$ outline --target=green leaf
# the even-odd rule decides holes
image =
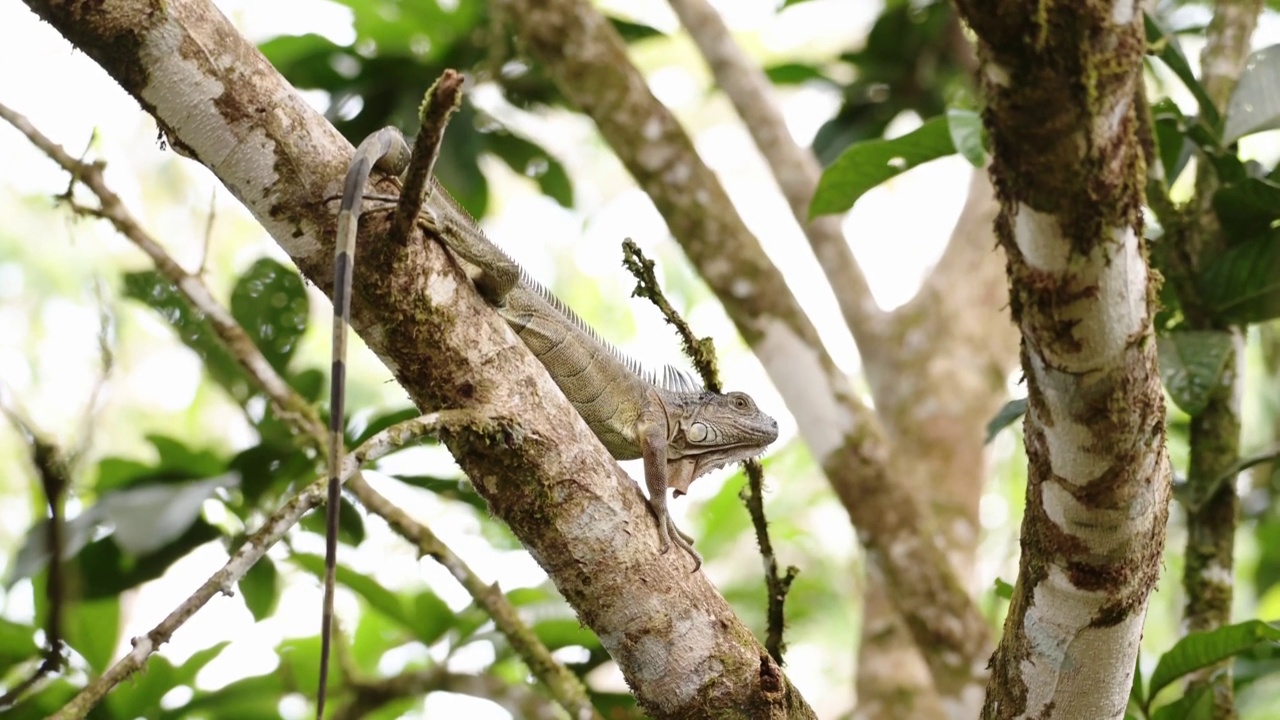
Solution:
[[[73,684],[65,678],[54,678],[38,691],[23,698],[13,708],[7,709],[4,716],[4,720],[46,720],[63,707],[82,689],[83,685]]]
[[[430,591],[422,591],[413,597],[412,604],[418,637],[426,644],[430,645],[439,640],[450,628],[453,624],[454,614],[443,600]]]
[[[1252,52],[1228,104],[1222,142],[1229,145],[1241,137],[1261,131],[1280,128],[1280,45],[1274,45]]]
[[[126,273],[124,278],[125,296],[143,302],[158,312],[176,331],[180,340],[198,354],[211,378],[225,389],[239,405],[244,403],[253,393],[253,389],[238,363],[222,343],[203,314],[192,307],[173,285],[156,271]]]
[[[119,598],[114,596],[90,601],[79,601],[66,604],[63,614],[64,638],[86,661],[95,674],[101,674],[112,662],[119,635]]]
[[[433,617],[415,617],[420,601],[415,597],[412,612],[408,607],[406,602],[398,595],[385,588],[372,579],[340,564],[336,569],[336,579],[338,583],[350,589],[362,598],[369,606],[413,632],[417,638],[428,644],[437,640],[439,636],[437,631],[439,618]],[[290,559],[303,568],[315,574],[319,577],[323,577],[324,560],[321,556],[294,552]]]
[[[363,443],[378,433],[399,423],[414,419],[423,414],[416,408],[411,406],[387,412],[374,417],[358,435],[351,440],[351,446],[355,447]]]
[[[177,681],[174,667],[166,657],[157,653],[147,660],[145,672],[138,673],[128,682],[119,684],[106,698],[106,702],[114,717],[127,718],[147,717],[154,714],[156,709],[161,707],[161,698],[177,685],[182,684]]]
[[[1211,128],[1221,128],[1221,120],[1218,110],[1194,74],[1175,36],[1164,29],[1152,15],[1144,12],[1145,27],[1149,53],[1161,59],[1183,83],[1196,99],[1200,109],[1200,114]]]
[[[231,641],[222,641],[199,651],[190,656],[187,661],[176,669],[175,678],[175,683],[180,684],[193,685],[197,675],[208,663],[214,659],[229,645]]]
[[[829,86],[836,86],[837,84],[816,66],[811,64],[795,62],[789,62],[773,65],[765,68],[765,73],[772,84],[779,85],[793,85],[811,82],[820,82]]]
[[[351,638],[351,652],[357,666],[372,676],[376,674],[381,659],[388,651],[413,641],[409,632],[403,625],[388,618],[381,613],[367,612],[359,614],[358,623]]]
[[[535,634],[543,644],[553,651],[565,647],[580,646],[589,649],[597,647],[601,644],[595,634],[590,630],[586,628],[576,619],[550,619],[536,623],[532,628]]]
[[[36,629],[32,626],[0,618],[0,678],[15,665],[25,662],[35,657],[40,653],[40,649],[35,640]]]
[[[988,421],[986,438],[984,443],[990,443],[999,432],[1020,418],[1026,413],[1028,401],[1026,397],[1009,401]]]
[[[1188,122],[1174,102],[1167,97],[1153,104],[1151,109],[1155,127],[1155,137],[1164,173],[1165,188],[1171,186],[1179,176],[1192,155],[1195,145],[1187,136]]]
[[[852,144],[823,172],[809,211],[810,218],[849,210],[862,195],[885,181],[921,164],[956,153],[946,116],[938,116],[928,120],[920,127],[910,133],[891,140],[876,139]]]
[[[364,519],[358,509],[344,496],[340,496],[339,515],[339,527],[338,536],[339,540],[354,547],[360,544],[365,539]],[[326,510],[322,507],[304,516],[300,524],[304,529],[322,536],[326,535]]]
[[[533,179],[544,194],[552,198],[563,207],[569,208],[573,207],[573,190],[572,183],[562,164],[544,149],[536,144],[503,130],[499,130],[485,135],[489,149],[506,163],[516,173]]]
[[[1243,324],[1266,321],[1280,316],[1280,237],[1270,234],[1249,240],[1228,249],[1205,266],[1198,280],[1201,298],[1219,320],[1230,323]]]
[[[469,481],[464,478],[441,478],[436,476],[422,475],[394,475],[396,479],[409,485],[427,490],[441,497],[462,502],[482,511],[487,511],[488,507],[487,502],[476,493]]]
[[[297,676],[279,672],[238,680],[212,692],[198,692],[192,700],[173,717],[235,718],[235,720],[280,720],[279,703],[284,694],[301,690],[313,697],[317,679],[318,652],[311,669],[311,686],[303,686],[292,679]],[[306,670],[305,663],[295,663],[288,668],[289,673],[303,674]],[[318,649],[319,641],[317,636],[314,640]],[[286,662],[282,656],[282,666]]]
[[[256,621],[261,621],[272,614],[277,606],[283,586],[274,562],[268,557],[264,556],[249,569],[239,582],[240,593],[247,607]]]
[[[1011,600],[1015,586],[1002,578],[997,577],[994,582],[994,592],[997,597],[1006,600]]]
[[[1233,656],[1261,645],[1280,643],[1280,629],[1259,620],[1251,620],[1210,631],[1191,633],[1180,640],[1161,657],[1151,677],[1148,696],[1154,698],[1162,689],[1190,673],[1208,667]]]
[[[951,142],[957,151],[976,168],[982,168],[986,164],[985,131],[980,115],[972,111],[952,108],[947,111],[946,115]]]
[[[647,39],[666,36],[660,30],[648,25],[618,18],[613,16],[607,16],[607,19],[627,44]]]
[[[1215,212],[1223,228],[1224,234],[1232,245],[1238,245],[1245,241],[1270,232],[1273,224],[1280,218],[1280,184],[1261,178],[1251,177],[1238,182],[1222,186],[1214,195],[1213,202]]]
[[[1176,404],[1189,415],[1194,416],[1203,411],[1218,383],[1232,348],[1230,334],[1211,331],[1175,331],[1157,338],[1157,347],[1162,381]]]
[[[1184,696],[1172,702],[1157,709],[1152,715],[1152,720],[1213,720],[1213,701],[1209,686],[1199,686]]]
[[[325,374],[314,368],[308,368],[290,376],[289,381],[290,385],[306,400],[313,403],[319,400],[325,388]]]
[[[239,278],[231,295],[230,308],[233,316],[276,370],[283,373],[307,326],[309,303],[302,279],[295,270],[269,258],[262,258],[257,261]]]
[[[143,556],[156,552],[185,533],[201,515],[203,503],[221,489],[235,487],[240,479],[229,474],[218,477],[170,485],[147,485],[107,494],[99,502],[104,515],[103,520],[116,528],[112,539],[120,549],[129,554]]]
[[[131,557],[122,552],[112,538],[103,538],[90,543],[79,553],[72,568],[78,575],[81,590],[85,599],[96,599],[116,596],[128,589],[161,576],[168,567],[197,547],[220,537],[219,530],[202,519],[198,519],[182,536],[155,552],[141,557]]]

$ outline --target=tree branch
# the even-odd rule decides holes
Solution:
[[[985,621],[951,570],[915,499],[889,476],[886,466],[890,450],[875,414],[859,401],[823,346],[814,327],[733,206],[718,179],[702,161],[671,112],[653,96],[638,69],[628,60],[622,39],[597,9],[587,0],[504,0],[496,4],[531,56],[538,60],[570,102],[592,117],[603,136],[663,216],[673,234],[763,364],[797,420],[802,435],[874,556],[885,565],[888,581],[941,689],[958,694],[980,682],[990,643]]]
[[[618,663],[641,705],[654,716],[735,711],[757,717],[813,717],[808,707],[704,576],[687,572],[658,551],[658,537],[640,488],[622,472],[531,354],[475,292],[439,243],[411,239],[407,245],[376,242],[390,232],[387,218],[370,218],[361,231],[362,262],[356,269],[352,324],[420,407],[514,408],[526,433],[521,442],[509,445],[480,427],[456,427],[443,438],[478,491],[538,561]],[[142,0],[118,0],[91,14],[53,0],[27,0],[28,5],[94,59],[156,118],[170,145],[209,167],[247,207],[316,286],[329,293],[335,217],[325,198],[335,197],[351,158],[352,146],[304,101],[207,0],[174,0],[161,6]],[[436,191],[424,203],[442,222],[470,222]]]
[[[668,0],[696,44],[712,72],[717,86],[730,100],[745,124],[788,202],[794,217],[803,230],[836,297],[844,318],[860,347],[877,339],[885,316],[876,305],[868,284],[843,234],[841,216],[829,215],[809,219],[809,207],[821,174],[820,164],[810,151],[799,146],[791,136],[767,78],[757,63],[750,60],[731,36],[722,18],[705,0]]]

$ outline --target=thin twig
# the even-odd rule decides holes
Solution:
[[[349,482],[349,488],[370,511],[384,518],[396,532],[416,545],[420,554],[429,556],[450,572],[494,621],[496,627],[505,636],[536,678],[545,686],[556,701],[575,718],[601,720],[580,680],[552,657],[547,647],[540,642],[529,627],[521,620],[515,607],[510,603],[497,584],[487,585],[427,527],[414,520],[403,510],[378,493],[358,475]]]
[[[33,143],[88,186],[99,197],[103,207],[92,213],[107,219],[151,257],[158,270],[175,285],[187,300],[209,318],[216,334],[253,381],[280,408],[286,409],[280,416],[320,452],[324,452],[328,433],[313,409],[278,374],[227,311],[213,297],[200,278],[184,271],[160,246],[144,232],[102,180],[100,165],[88,166],[69,157],[61,148],[37,131],[25,118],[0,104],[0,115],[29,137]],[[148,656],[220,588],[229,586],[268,549],[262,547],[252,559],[242,558],[243,567],[234,578],[227,574],[232,561],[145,637],[135,640],[134,650],[73,699],[77,705],[70,712],[66,706],[55,718],[81,718],[117,683],[142,666]],[[265,525],[240,548],[252,547],[271,536],[273,543],[327,492],[327,478],[309,485],[272,516],[281,527]],[[470,425],[482,424],[481,431],[508,438],[516,434],[513,424],[471,410],[436,413],[441,416],[472,418]],[[530,668],[537,668],[551,654],[534,636],[531,641],[511,642]],[[344,461],[344,479],[350,476],[345,469],[376,457],[359,449]],[[362,445],[362,449],[407,424],[403,423],[380,433]],[[568,698],[586,694],[581,682],[573,677],[577,690],[561,692]],[[426,531],[425,525],[411,521],[395,526]],[[492,602],[507,604],[506,614],[517,617],[504,596]],[[489,589],[482,588],[483,593],[474,597],[482,605]],[[436,539],[439,548],[453,557],[447,546]],[[208,595],[198,600],[198,594],[208,591]],[[572,712],[573,703],[564,707]]]
[[[419,216],[429,187],[433,187],[432,174],[449,118],[460,107],[463,76],[453,69],[446,69],[427,92],[420,110],[420,131],[415,139],[408,165],[405,171],[403,184],[395,216],[393,237],[405,239]]]
[[[40,480],[47,506],[46,542],[50,560],[45,592],[48,611],[45,647],[42,661],[27,678],[16,684],[0,698],[0,710],[12,707],[24,694],[44,677],[61,671],[66,662],[62,625],[66,597],[62,558],[64,551],[63,497],[70,483],[67,463],[56,446],[44,439],[31,422],[16,408],[0,403],[0,411],[26,439],[32,463]]]
[[[149,657],[171,638],[174,633],[217,593],[232,594],[235,583],[307,512],[320,504],[327,493],[327,475],[311,483],[269,516],[260,528],[249,537],[218,571],[213,574],[189,597],[146,634],[132,639],[133,649],[104,673],[94,680],[53,716],[53,720],[70,720],[82,718],[117,684],[142,668]],[[375,460],[410,442],[455,425],[493,424],[496,430],[498,421],[474,410],[446,410],[428,414],[394,425],[370,438],[347,457],[340,476],[348,480],[366,462]]]
[[[689,326],[665,297],[656,278],[654,263],[646,258],[634,240],[628,238],[623,241],[623,264],[638,281],[632,293],[632,297],[642,297],[648,299],[659,309],[667,323],[675,328],[686,354],[692,361],[706,388],[714,392],[721,392],[717,359],[712,338],[697,338]]]
[[[784,603],[792,582],[799,572],[798,567],[788,566],[785,576],[779,576],[777,561],[768,532],[768,525],[763,506],[763,468],[757,460],[748,460],[744,464],[748,482],[739,495],[749,511],[764,565],[768,603],[767,610],[768,624],[765,645],[771,657],[781,666],[784,647],[783,634],[785,622]],[[632,295],[647,298],[656,305],[668,323],[675,327],[687,354],[691,359],[705,386],[713,392],[721,392],[715,349],[711,338],[697,338],[687,323],[676,311],[665,297],[656,278],[654,263],[646,258],[638,246],[629,238],[623,242],[624,265],[638,281]]]

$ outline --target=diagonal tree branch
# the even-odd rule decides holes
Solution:
[[[846,322],[860,346],[876,341],[885,315],[877,307],[866,280],[843,234],[840,215],[826,215],[809,219],[809,207],[821,174],[821,167],[812,152],[799,146],[791,136],[773,93],[772,86],[758,64],[750,60],[734,40],[719,13],[705,0],[668,0],[694,41],[711,70],[717,85],[731,101],[769,166],[797,221],[802,227],[836,297]]]
[[[362,264],[356,269],[352,324],[420,407],[516,408],[526,433],[518,443],[479,426],[454,427],[444,439],[477,490],[539,562],[619,665],[644,709],[661,717],[699,712],[745,714],[755,717],[813,717],[810,709],[704,575],[689,573],[658,552],[658,539],[648,507],[636,484],[621,471],[539,364],[479,296],[439,244],[412,239],[405,245],[375,242],[390,233],[387,218],[372,218],[361,232]],[[329,292],[335,214],[324,198],[335,197],[352,155],[352,146],[309,106],[207,0],[174,0],[159,6],[144,0],[117,0],[90,13],[53,0],[27,0],[27,4],[106,70],[155,117],[170,145],[209,167],[248,208],[315,285]],[[424,204],[443,222],[470,223],[437,191]]]
[[[35,144],[98,196],[101,207],[76,209],[109,220],[118,231],[144,251],[161,272],[208,320],[221,341],[253,381],[277,408],[288,409],[279,415],[318,452],[325,451],[329,435],[312,407],[281,378],[225,307],[217,302],[199,275],[187,273],[138,223],[113,191],[105,183],[101,166],[72,158],[13,110],[0,104],[0,116],[18,128]],[[581,682],[552,658],[550,652],[528,629],[500,591],[483,586],[466,565],[427,528],[393,506],[366,484],[358,471],[364,461],[375,459],[417,437],[466,420],[476,423],[489,422],[484,414],[474,415],[468,411],[445,411],[398,425],[374,436],[343,463],[342,481],[354,475],[352,490],[370,510],[385,517],[395,530],[445,565],[494,619],[500,631],[508,635],[513,647],[561,705],[576,717],[598,718]],[[260,546],[230,560],[225,567],[147,636],[152,650],[115,671],[119,680],[140,668],[148,656],[213,595],[200,596],[214,585],[224,590],[236,582],[294,522],[319,502],[309,487],[276,512],[247,544]],[[95,688],[83,706],[86,711],[102,697]],[[52,627],[56,614],[51,615],[51,638],[60,636]],[[112,685],[100,685],[104,695]]]
[[[574,105],[593,118],[603,136],[663,216],[673,234],[763,364],[797,420],[803,437],[872,553],[883,564],[889,584],[937,682],[945,693],[975,695],[982,680],[990,643],[985,622],[952,571],[916,500],[887,474],[889,448],[877,417],[857,397],[822,345],[813,326],[733,206],[718,179],[704,163],[670,111],[653,96],[639,70],[628,60],[622,39],[597,9],[585,0],[503,0],[497,4],[522,43]]]

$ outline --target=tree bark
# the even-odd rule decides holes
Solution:
[[[802,435],[872,553],[879,560],[917,646],[922,649],[937,686],[950,695],[978,698],[989,648],[987,625],[948,565],[937,538],[911,494],[888,474],[889,446],[874,412],[861,403],[820,343],[816,331],[730,201],[714,173],[704,164],[670,111],[653,96],[639,71],[628,61],[623,41],[602,15],[586,0],[503,0],[496,4],[524,47],[538,61],[568,99],[596,122],[600,132],[663,216],[672,233],[762,363],[797,419]]]
[[[813,718],[813,712],[702,574],[690,574],[675,554],[661,555],[652,516],[637,486],[620,470],[535,359],[482,301],[437,242],[378,243],[387,233],[388,219],[374,216],[362,233],[353,304],[353,325],[421,408],[518,408],[521,426],[499,436],[460,426],[447,435],[446,443],[496,516],[505,520],[620,666],[642,707],[654,717],[727,716],[771,718]],[[329,293],[336,205],[325,201],[338,193],[353,149],[328,122],[309,108],[251,44],[247,43],[218,11],[203,0],[76,2],[28,0],[28,5],[101,66],[154,117],[171,147],[209,167],[258,219],[310,280]],[[435,194],[427,203],[442,217],[453,212]]]
[[[988,103],[983,115],[993,146],[992,176],[1002,205],[996,232],[1008,256],[1012,312],[1023,337],[1022,360],[1030,401],[1025,427],[1029,468],[1020,571],[987,692],[984,717],[1121,718],[1126,708],[1148,597],[1159,574],[1170,490],[1170,469],[1164,446],[1164,400],[1157,368],[1153,328],[1157,283],[1147,268],[1141,213],[1144,160],[1135,136],[1135,103],[1145,45],[1142,14],[1137,2],[1036,4],[1010,0],[956,0],[979,40],[980,74]]]

